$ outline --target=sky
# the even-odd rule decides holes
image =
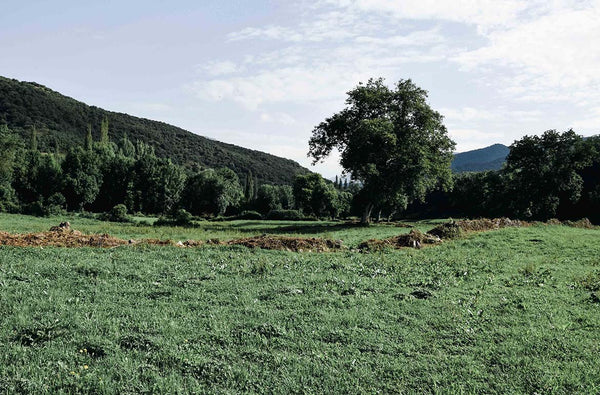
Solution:
[[[445,116],[445,125],[460,152],[500,143],[508,145],[525,135],[540,134],[549,129],[563,131],[572,128],[584,137],[600,133],[600,0],[301,0],[203,1],[107,0],[93,2],[62,0],[0,0],[0,75],[24,81],[34,81],[91,105],[173,124],[203,136],[289,158],[329,178],[341,173],[337,155],[314,167],[307,156],[308,142],[314,126],[345,107],[346,92],[367,79],[382,77],[391,86],[401,79],[409,79],[428,92],[429,105]]]

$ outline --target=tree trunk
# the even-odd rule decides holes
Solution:
[[[382,209],[380,209],[377,214],[377,218],[376,222],[378,223],[381,222]]]
[[[373,208],[373,204],[369,202],[365,208],[365,210],[361,219],[361,224],[365,225],[370,223],[371,212]]]

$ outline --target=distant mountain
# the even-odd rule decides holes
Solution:
[[[510,151],[509,147],[502,144],[496,144],[483,148],[456,154],[454,156],[451,166],[453,171],[458,173],[463,172],[473,172],[491,170],[500,170],[505,161],[507,156]]]
[[[109,136],[111,141],[118,142],[126,134],[131,141],[141,141],[153,146],[158,156],[170,158],[176,163],[191,168],[198,165],[211,168],[228,167],[233,170],[241,177],[245,177],[249,169],[261,182],[279,184],[291,184],[296,174],[307,174],[309,170],[291,160],[206,138],[165,123],[136,117],[126,114],[108,111],[82,103],[39,84],[0,77],[0,124],[5,124],[27,141],[34,124],[38,133],[39,147],[43,150],[53,151],[57,148],[62,151],[66,151],[68,147],[83,144],[88,126],[92,125],[94,139],[99,139],[101,121],[105,116],[109,122]]]

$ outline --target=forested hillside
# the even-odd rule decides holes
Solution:
[[[464,172],[471,172],[495,170],[500,170],[505,162],[506,158],[510,151],[509,147],[502,144],[495,144],[490,146],[483,148],[455,154],[451,166],[453,171],[457,173]]]
[[[112,141],[120,141],[125,134],[132,142],[139,141],[154,147],[157,156],[171,159],[175,163],[190,168],[199,166],[213,168],[228,167],[243,178],[250,170],[261,182],[277,184],[291,184],[296,174],[305,174],[310,172],[293,161],[268,154],[209,139],[165,123],[136,117],[121,113],[112,112],[77,101],[36,83],[19,81],[0,77],[0,124],[6,124],[10,130],[19,134],[25,141],[29,141],[34,125],[37,131],[40,150],[49,152],[58,150],[64,152],[71,146],[83,144],[89,126],[91,125],[94,140],[99,138],[102,119],[109,119],[109,136]]]

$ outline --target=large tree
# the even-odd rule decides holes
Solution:
[[[562,134],[554,130],[548,130],[541,136],[525,136],[511,145],[509,155],[507,156],[505,172],[508,177],[508,188],[511,198],[512,210],[518,217],[544,220],[556,216],[560,204],[575,203],[580,199],[584,183],[579,171],[592,163],[591,147],[585,144],[582,138],[572,130],[567,131]]]
[[[371,79],[365,84],[360,84],[348,93],[347,107],[324,121],[315,128],[309,143],[309,155],[317,162],[329,155],[335,147],[341,154],[340,162],[345,172],[350,174],[352,179],[360,181],[365,202],[362,220],[363,224],[369,222],[373,206],[404,206],[414,200],[423,201],[428,191],[440,187],[448,190],[452,182],[450,165],[455,144],[447,135],[442,116],[428,105],[426,91],[418,87],[410,80],[400,80],[393,89],[388,88],[382,79]]]

